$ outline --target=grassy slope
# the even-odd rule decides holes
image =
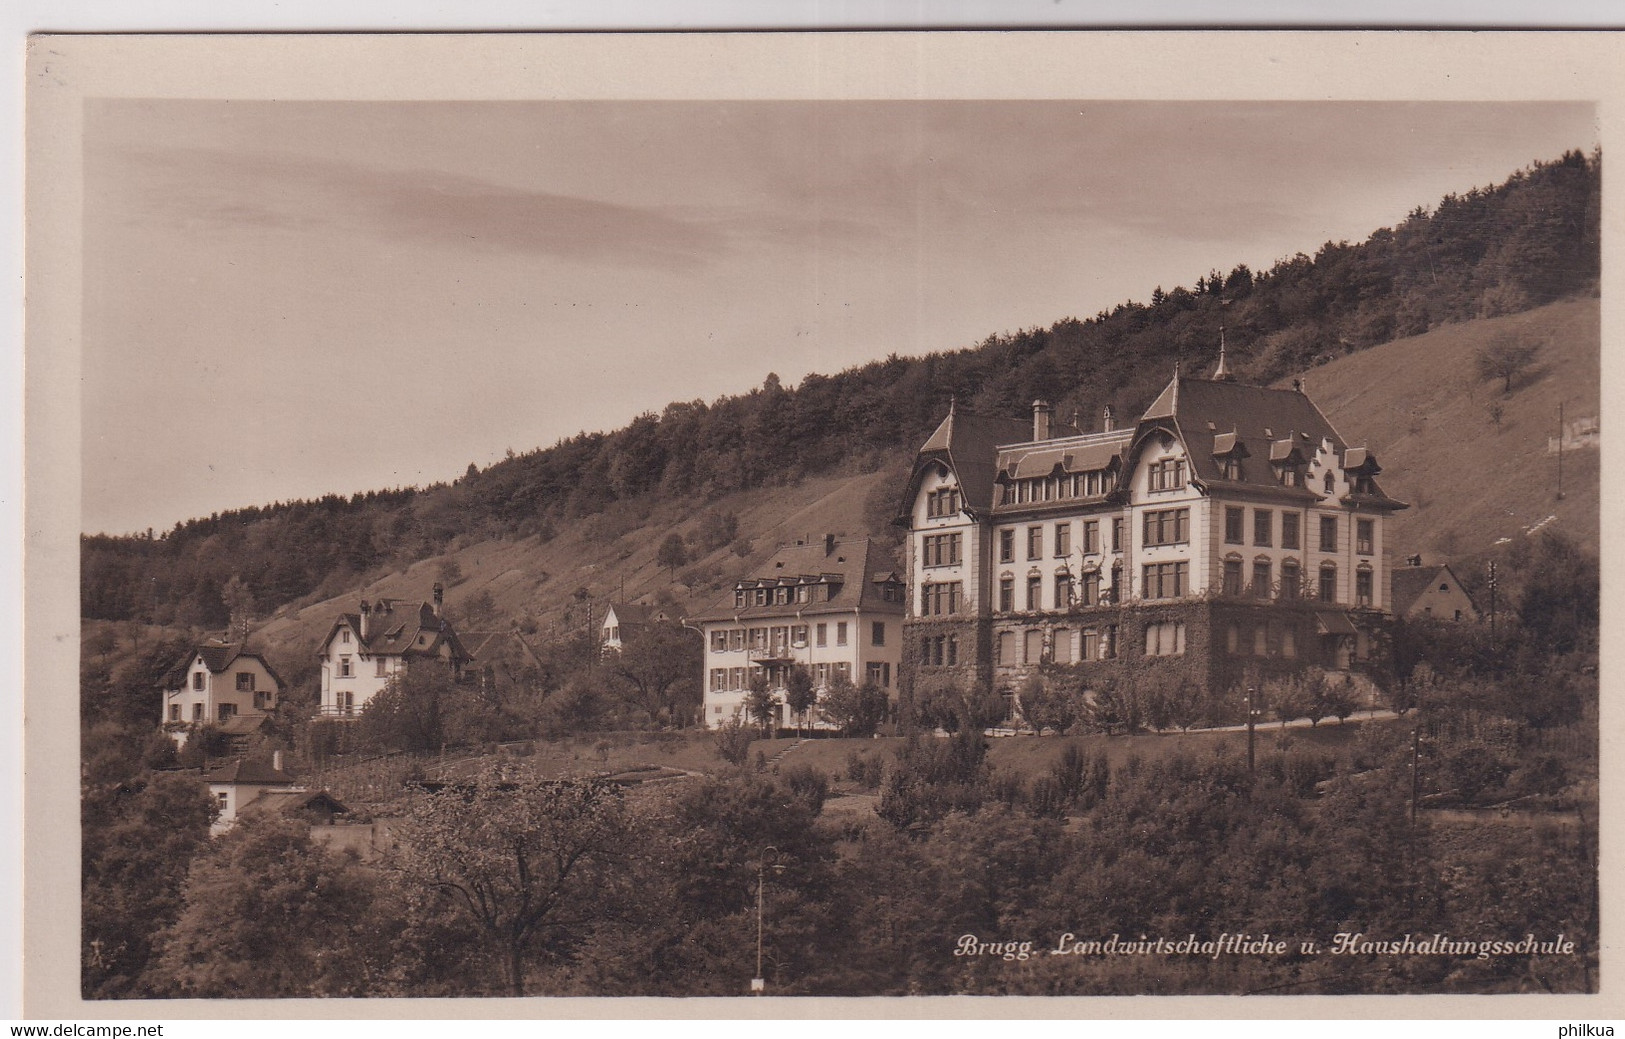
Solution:
[[[1307,391],[1341,433],[1353,443],[1371,446],[1384,468],[1383,489],[1413,506],[1395,517],[1390,542],[1396,564],[1417,551],[1431,561],[1481,552],[1500,537],[1514,537],[1550,516],[1558,517],[1546,529],[1560,530],[1595,553],[1599,549],[1600,459],[1595,447],[1564,453],[1564,500],[1555,499],[1556,457],[1547,453],[1547,438],[1556,435],[1560,400],[1568,420],[1600,415],[1600,307],[1597,298],[1564,301],[1521,314],[1448,326],[1345,357],[1307,373]],[[1500,383],[1478,380],[1472,354],[1493,336],[1505,330],[1543,344],[1531,370],[1515,381],[1512,395],[1503,397]],[[1501,401],[1505,412],[1498,432],[1486,409],[1492,401]]]
[[[256,632],[255,639],[274,651],[313,650],[340,611],[354,611],[359,598],[427,599],[443,562],[455,560],[464,577],[446,591],[447,606],[455,611],[485,590],[490,592],[501,617],[538,616],[544,628],[562,624],[564,608],[578,588],[590,591],[600,617],[603,599],[646,600],[665,589],[677,595],[679,608],[690,613],[703,609],[720,593],[716,588],[696,588],[692,594],[654,561],[659,545],[672,531],[687,535],[701,518],[685,501],[656,504],[640,524],[622,536],[607,538],[593,532],[604,529],[592,520],[561,526],[553,539],[544,543],[535,538],[479,542],[394,572],[338,597],[298,609],[286,607]],[[706,508],[735,511],[741,536],[752,541],[752,555],[743,559],[724,546],[691,563],[688,569],[717,570],[728,583],[761,562],[781,543],[828,533],[863,535],[865,508],[871,493],[891,494],[890,481],[881,473],[813,479],[796,486],[739,493]]]

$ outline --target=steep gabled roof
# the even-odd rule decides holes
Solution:
[[[162,675],[157,683],[159,688],[167,690],[180,688],[185,682],[185,677],[193,665],[195,659],[202,658],[205,666],[212,674],[221,674],[239,659],[251,659],[259,662],[280,690],[285,685],[275,671],[263,657],[256,653],[247,652],[242,643],[207,642],[189,648],[185,656]]]
[[[345,814],[349,809],[325,790],[312,791],[271,791],[263,793],[237,811],[239,816],[264,814],[297,815],[303,812],[312,811],[327,815]]]
[[[1445,580],[1464,595],[1476,610],[1477,605],[1446,563],[1438,566],[1420,566],[1395,568],[1392,573],[1392,588],[1391,595],[1394,616],[1403,616],[1409,612],[1420,598],[1440,581]]]
[[[1031,426],[1024,421],[971,415],[951,406],[948,414],[919,451],[914,472],[907,486],[899,512],[899,524],[906,525],[911,514],[921,479],[931,462],[942,464],[957,475],[963,502],[968,508],[985,514],[995,502],[995,475],[998,467],[1000,445],[1018,443],[1031,437]]]
[[[838,584],[838,591],[828,601],[799,604],[736,607],[732,588],[692,619],[697,622],[739,619],[850,614],[855,609],[866,611],[900,613],[904,611],[904,603],[883,601],[877,576],[895,572],[894,562],[867,538],[836,540],[827,554],[823,540],[781,547],[762,567],[744,580],[775,580],[788,584],[804,580],[819,587]]]
[[[607,604],[606,619],[609,611],[613,610],[618,623],[621,627],[629,627],[653,623],[655,619],[656,608],[652,606],[613,601]]]
[[[1318,500],[1321,496],[1311,491],[1282,487],[1267,460],[1282,461],[1295,454],[1305,459],[1312,458],[1328,439],[1340,463],[1347,459],[1359,466],[1375,463],[1367,449],[1350,447],[1315,404],[1301,390],[1255,387],[1232,381],[1218,381],[1176,376],[1145,412],[1140,426],[1159,425],[1175,430],[1185,444],[1193,478],[1210,487],[1228,486]],[[1242,466],[1242,480],[1224,480],[1218,458],[1239,448],[1254,462]],[[1405,507],[1378,492],[1367,499],[1374,504]]]
[[[317,656],[323,655],[341,627],[347,625],[355,633],[359,653],[365,656],[436,656],[442,643],[450,645],[454,659],[465,663],[473,659],[448,620],[436,615],[434,606],[428,602],[411,604],[382,599],[370,615],[368,636],[363,639],[360,613],[343,613],[334,623],[318,646]],[[424,641],[419,644],[420,634]]]

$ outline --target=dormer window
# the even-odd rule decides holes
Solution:
[[[351,642],[350,631],[347,627],[340,630],[340,643],[347,644]]]
[[[1329,496],[1333,494],[1335,490],[1335,481],[1334,474],[1328,471],[1325,475],[1323,480],[1324,494]]]
[[[928,497],[928,515],[932,517],[951,517],[956,515],[961,511],[959,491],[957,487],[945,487],[930,493]]]
[[[1224,480],[1237,481],[1243,479],[1243,470],[1241,458],[1236,455],[1231,455],[1221,459],[1221,470]]]

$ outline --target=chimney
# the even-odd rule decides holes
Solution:
[[[1103,406],[1102,423],[1102,432],[1110,432],[1114,430],[1114,413],[1111,404],[1108,403]]]
[[[1032,405],[1033,413],[1033,441],[1040,441],[1051,439],[1051,407],[1048,402],[1041,400],[1035,400]]]
[[[437,618],[441,616],[443,605],[443,598],[444,592],[442,584],[436,582],[433,587],[433,610],[434,614]]]
[[[1303,393],[1303,386],[1301,378],[1294,378],[1292,382],[1292,387],[1295,392]]]
[[[283,751],[279,749],[273,752],[272,763],[273,770],[279,772],[283,771]]]
[[[836,536],[831,533],[827,533],[824,538],[824,548],[826,556],[833,553],[836,541]]]
[[[360,630],[359,634],[360,640],[364,643],[368,641],[370,637],[370,625],[371,607],[367,600],[360,601]]]
[[[1411,567],[1418,567],[1422,566],[1422,557],[1418,554],[1407,556],[1407,564]]]

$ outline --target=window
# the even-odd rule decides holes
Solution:
[[[1015,555],[1014,545],[1015,531],[1009,528],[1000,530],[999,535],[1000,546],[999,551],[999,558],[1001,562],[1009,563],[1014,561]]]
[[[945,656],[945,662],[947,666],[956,666],[958,662],[957,657],[957,637],[953,636],[946,637]],[[885,666],[889,669],[889,664]]]
[[[866,679],[868,683],[878,686],[883,686],[887,684],[882,679],[882,664],[878,662],[871,662],[866,665]]]
[[[807,645],[808,633],[808,629],[807,625],[793,625],[790,634],[792,645],[798,648],[802,648]]]
[[[788,605],[790,591],[788,587],[780,587],[774,589],[774,603],[777,605]]]
[[[1031,629],[1024,632],[1024,662],[1028,664],[1036,664],[1042,661],[1042,647],[1043,639],[1041,630]]]
[[[1374,521],[1367,519],[1357,519],[1356,524],[1356,550],[1359,555],[1374,555]]]
[[[1240,653],[1240,640],[1239,627],[1235,624],[1229,624],[1226,630],[1226,649],[1229,654],[1236,655]]]
[[[726,669],[722,668],[715,668],[710,670],[710,678],[709,689],[714,692],[719,692],[725,690],[726,686]]]
[[[1148,512],[1144,514],[1144,538],[1146,546],[1157,546],[1184,543],[1188,542],[1188,526],[1189,510],[1183,508]]]
[[[1321,567],[1319,574],[1319,601],[1330,603],[1336,601],[1337,572],[1335,566],[1329,564]]]
[[[1254,509],[1254,526],[1253,545],[1258,546],[1269,546],[1273,544],[1273,514],[1272,510]]]
[[[960,512],[960,499],[957,487],[946,487],[930,493],[928,500],[928,514],[932,517],[950,517],[956,515]]]
[[[871,642],[872,646],[879,647],[885,646],[886,638],[886,626],[884,622],[877,621],[872,623],[871,630]]]
[[[1065,609],[1072,605],[1072,587],[1073,583],[1071,574],[1067,570],[1055,574],[1054,601],[1054,608],[1059,609]]]
[[[801,604],[806,604],[811,602],[811,586],[803,584],[796,587],[794,598],[796,603]],[[889,583],[882,587],[883,596],[887,601],[891,601],[888,594],[893,590],[892,585]]]
[[[1252,594],[1259,598],[1269,598],[1271,591],[1272,577],[1270,560],[1265,560],[1255,560],[1253,565],[1252,582]]]
[[[1281,519],[1281,548],[1289,550],[1300,550],[1300,514],[1291,512],[1283,512]]]
[[[1018,662],[1014,659],[1015,645],[1014,633],[1009,631],[998,632],[995,648],[997,664],[1010,665]]]
[[[1148,599],[1177,598],[1186,595],[1189,562],[1180,561],[1145,565],[1143,572],[1143,596]]]
[[[1235,453],[1222,458],[1222,475],[1225,480],[1238,481],[1243,478],[1243,473],[1241,460]]]
[[[1014,580],[1010,577],[1002,577],[999,583],[999,610],[1007,612],[1014,610],[1013,597]]]
[[[1123,520],[1120,516],[1112,519],[1112,552],[1121,552],[1123,539]]]
[[[1081,584],[1080,605],[1087,606],[1099,605],[1101,588],[1101,576],[1099,570],[1091,570],[1084,573]]]
[[[766,628],[750,628],[747,636],[749,648],[753,651],[760,651],[767,648],[768,632]]]
[[[1026,609],[1030,611],[1040,610],[1042,606],[1042,576],[1033,575],[1028,577],[1026,591]]]
[[[223,723],[235,716],[237,708],[235,703],[221,703],[217,705],[217,713],[218,721]]]
[[[1241,595],[1242,575],[1242,562],[1238,559],[1229,559],[1224,561],[1223,570],[1222,594],[1229,596],[1237,596]]]
[[[1319,547],[1321,552],[1336,552],[1338,539],[1338,522],[1336,517],[1324,516],[1320,518],[1320,527]]]
[[[745,667],[734,667],[729,669],[728,686],[729,691],[735,691],[742,690],[745,686]]]
[[[960,561],[961,533],[928,535],[923,538],[922,564],[926,567],[936,567],[957,565]]]
[[[255,688],[255,675],[251,672],[237,672],[235,675],[235,682],[236,690],[240,692],[252,692]]]
[[[229,812],[229,792],[225,791],[220,791],[216,795],[221,813]]]
[[[828,628],[827,623],[817,623],[815,629],[815,644],[819,647],[823,647],[827,646],[827,640]]]
[[[349,644],[351,640],[350,631],[347,627],[340,630],[340,642],[343,644]]]
[[[350,655],[341,655],[339,662],[339,677],[344,678],[353,677],[352,662]]]
[[[1185,487],[1184,464],[1183,459],[1164,459],[1150,465],[1148,471],[1148,489],[1153,492],[1176,490]]]
[[[386,658],[380,656],[375,659],[375,677],[384,677],[388,674]]]
[[[962,582],[945,582],[921,585],[923,616],[945,615],[959,613]]]
[[[729,651],[743,651],[745,647],[746,631],[742,628],[737,628],[729,630]]]
[[[1082,633],[1082,643],[1080,659],[1085,660],[1093,660],[1100,659],[1100,635],[1095,629],[1085,629]]]
[[[1225,543],[1230,544],[1243,544],[1244,509],[1237,507],[1226,507],[1225,512]]]
[[[1071,663],[1073,658],[1073,644],[1072,633],[1069,629],[1059,628],[1054,631],[1052,637],[1052,660],[1056,663]]]
[[[746,605],[746,592],[742,589],[735,589],[735,609],[743,609]]]
[[[1054,534],[1055,547],[1054,552],[1055,556],[1063,558],[1069,556],[1071,550],[1070,543],[1071,523],[1056,523]]]
[[[1161,622],[1148,625],[1146,629],[1145,655],[1150,656],[1160,656],[1183,655],[1185,646],[1185,625],[1181,622]]]
[[[1097,554],[1100,550],[1099,541],[1099,522],[1095,520],[1091,520],[1083,522],[1082,535],[1082,550],[1084,554],[1089,555]]]
[[[1281,653],[1283,657],[1293,658],[1297,657],[1296,631],[1293,627],[1287,626],[1281,632]]]
[[[844,646],[848,644],[848,623],[845,621],[838,621],[836,627],[836,646]]]
[[[1028,527],[1027,536],[1027,559],[1034,560],[1042,558],[1043,550],[1043,528],[1039,526]]]
[[[202,722],[204,719],[204,705],[201,703],[195,703],[193,706],[193,715],[192,720],[195,722]]]
[[[1300,566],[1296,560],[1287,560],[1282,562],[1281,571],[1281,577],[1280,598],[1287,600],[1297,600],[1300,596],[1302,580]]]
[[[201,671],[194,671],[192,678],[192,686],[193,690],[200,691],[205,688],[205,673]]]
[[[1324,476],[1323,485],[1323,493],[1328,496],[1333,494],[1335,490],[1335,481],[1334,474],[1328,471]]]
[[[181,719],[181,705],[177,704],[173,704],[169,706],[168,718],[170,722],[179,722]]]
[[[1118,639],[1118,625],[1106,625],[1105,632],[1101,653],[1101,659],[1115,659],[1117,655]]]
[[[1268,655],[1267,636],[1266,630],[1264,626],[1260,625],[1253,629],[1253,645],[1252,650],[1254,655],[1262,657]]]
[[[710,632],[710,649],[714,652],[726,651],[727,641],[727,631],[720,629]]]
[[[1357,605],[1369,607],[1373,604],[1373,572],[1369,567],[1361,566],[1356,573],[1356,601]]]

